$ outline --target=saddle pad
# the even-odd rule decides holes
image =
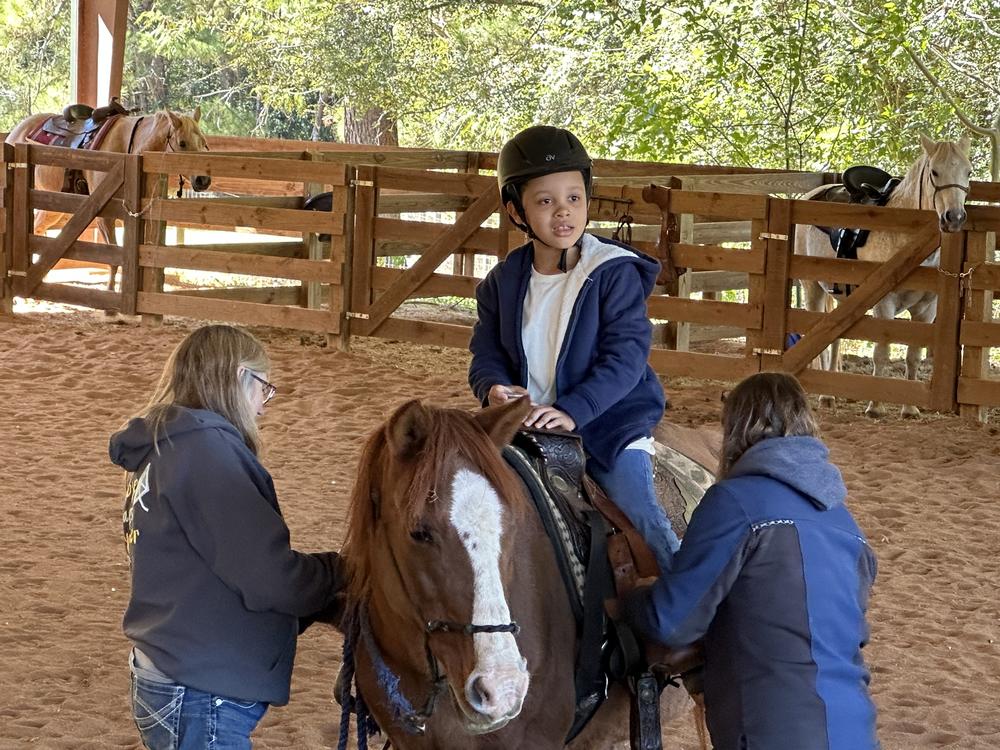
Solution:
[[[560,566],[569,574],[578,602],[582,604],[586,574],[586,561],[582,560],[577,551],[569,526],[570,521],[566,519],[560,508],[545,487],[544,481],[536,470],[534,462],[523,449],[512,445],[504,448],[504,457],[524,481],[544,522],[547,516],[551,521],[556,533],[556,539],[549,539],[553,543]]]
[[[683,500],[683,507],[680,511],[686,526],[690,521],[691,515],[703,496],[716,480],[713,473],[695,461],[676,450],[657,441],[655,445],[657,471],[664,470],[667,477],[672,480]]]

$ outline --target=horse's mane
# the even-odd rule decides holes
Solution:
[[[523,486],[489,437],[470,413],[462,410],[441,408],[421,405],[426,418],[427,437],[418,452],[404,459],[414,464],[407,469],[411,479],[403,491],[401,501],[385,496],[382,488],[392,480],[386,474],[389,447],[387,437],[388,423],[381,425],[367,440],[359,460],[358,473],[352,493],[347,534],[342,553],[351,572],[349,588],[352,601],[366,601],[371,589],[371,556],[384,554],[385,550],[376,547],[375,534],[382,515],[390,513],[404,513],[411,524],[422,516],[439,481],[441,468],[454,457],[459,457],[480,472],[494,488],[506,507],[516,516],[527,506]]]
[[[918,207],[922,180],[924,179],[923,171],[928,162],[943,148],[959,156],[963,156],[957,143],[949,141],[942,141],[938,142],[934,154],[929,155],[922,148],[919,156],[909,168],[903,178],[900,185],[893,194],[888,203],[889,206],[901,207],[906,206]]]

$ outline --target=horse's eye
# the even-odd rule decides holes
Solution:
[[[932,177],[938,177],[938,173],[937,170],[932,170],[931,173]]]
[[[418,527],[410,532],[411,538],[415,541],[422,544],[428,544],[433,542],[433,536],[429,530],[425,527]]]
[[[187,147],[187,143],[185,140],[181,140],[179,143],[180,148],[182,149],[186,149]]]

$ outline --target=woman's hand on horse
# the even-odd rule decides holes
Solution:
[[[492,386],[488,394],[488,403],[492,406],[504,403],[512,399],[521,397],[527,395],[527,391],[524,387],[509,385],[498,385]]]
[[[568,431],[573,431],[576,426],[575,421],[566,413],[550,405],[539,405],[534,407],[524,421],[525,426],[548,429],[558,429]]]

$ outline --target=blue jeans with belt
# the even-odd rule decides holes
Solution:
[[[150,750],[248,750],[252,747],[250,736],[268,708],[268,703],[244,701],[211,694],[171,682],[164,681],[160,675],[147,673],[133,664],[131,679],[131,699],[134,719],[144,746]]]
[[[609,472],[603,470],[592,461],[588,462],[587,470],[590,475],[601,487],[613,502],[621,509],[650,547],[662,572],[670,571],[672,555],[680,548],[680,542],[664,510],[658,501],[653,481],[652,457],[642,449],[624,449]]]

